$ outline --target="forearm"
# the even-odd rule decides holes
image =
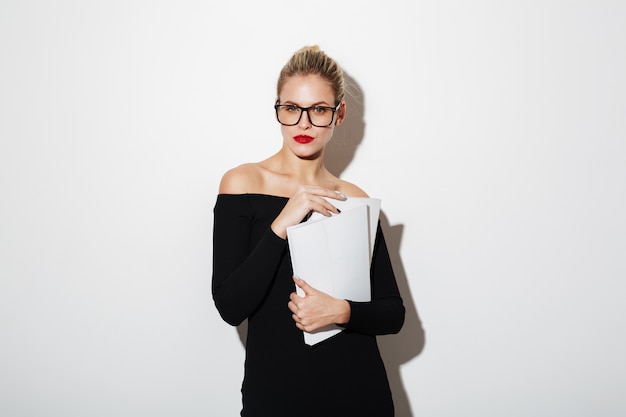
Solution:
[[[356,302],[350,301],[350,320],[343,326],[348,329],[357,332],[372,335],[376,335],[393,334],[399,332],[404,322],[405,310],[401,297],[391,297],[368,302]]]
[[[231,325],[238,325],[258,308],[274,279],[275,273],[286,249],[286,242],[276,235],[269,229],[248,256],[240,260],[220,249],[214,250],[213,296],[215,304],[223,319]]]

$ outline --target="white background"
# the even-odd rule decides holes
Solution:
[[[238,416],[244,351],[237,331],[220,320],[211,299],[212,210],[222,172],[241,163],[262,160],[280,148],[281,136],[272,109],[278,72],[295,49],[316,43],[339,62],[353,83],[348,122],[336,134],[328,163],[333,170],[383,201],[383,223],[408,314],[401,334],[379,338],[400,417],[471,416],[616,416],[626,414],[626,310],[623,304],[626,290],[626,3],[619,1],[272,1],[70,1],[0,0],[0,415],[5,416]]]

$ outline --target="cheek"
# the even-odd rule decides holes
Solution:
[[[281,134],[285,139],[290,137],[292,136],[290,133],[290,127],[285,126],[281,125],[281,130],[280,128]]]
[[[332,137],[334,133],[334,125],[330,127],[324,132],[324,137],[328,139],[326,140],[330,140]]]

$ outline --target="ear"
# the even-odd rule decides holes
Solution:
[[[336,113],[335,124],[333,125],[338,126],[342,124],[346,116],[347,107],[345,101],[341,101],[339,108]]]

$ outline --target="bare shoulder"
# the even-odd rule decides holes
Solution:
[[[344,180],[340,180],[340,191],[347,196],[356,197],[369,197],[367,193],[362,189],[356,185],[350,182]]]
[[[236,194],[253,193],[259,188],[262,181],[261,169],[257,163],[246,163],[231,169],[226,172],[223,176],[220,183],[219,192],[221,194]]]

